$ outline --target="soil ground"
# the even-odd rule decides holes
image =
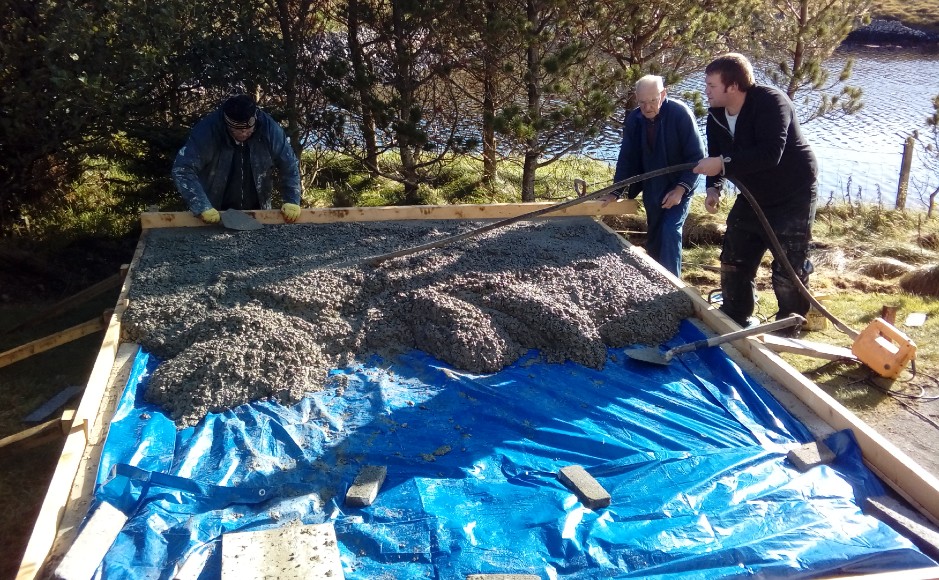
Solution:
[[[0,250],[0,351],[5,351],[101,316],[104,310],[114,308],[120,288],[115,288],[50,320],[28,325],[20,331],[6,332],[10,328],[39,314],[55,303],[119,272],[120,266],[130,262],[136,240],[93,240],[67,247],[55,256],[42,256],[33,251]],[[60,435],[0,448],[0,579],[14,578],[64,441]],[[0,369],[0,437],[10,436],[34,425],[22,422],[25,417],[68,386],[85,384],[92,369],[103,338],[103,332],[98,332]],[[81,395],[77,395],[68,403],[74,408]]]
[[[69,248],[57,256],[38,258],[30,254],[0,254],[0,352],[89,320],[115,305],[118,291],[114,289],[58,317],[14,333],[3,331],[75,293],[113,274],[130,261],[136,239],[115,241],[96,241]],[[13,578],[61,449],[63,439],[57,438],[37,445],[20,445],[0,450],[0,579]],[[100,346],[101,332],[0,369],[0,438],[28,428],[21,419],[68,385],[85,384]],[[870,383],[858,382],[856,388],[827,389],[833,396],[934,476],[939,476],[939,459],[934,450],[939,448],[939,401],[909,400],[887,396],[870,398]],[[705,276],[694,283],[706,294],[716,281]],[[805,336],[824,343],[835,336],[834,330]],[[834,369],[826,368],[828,372],[852,372],[850,368]],[[642,243],[640,234],[631,241]],[[903,384],[892,387],[902,390]]]

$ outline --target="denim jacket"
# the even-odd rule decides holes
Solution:
[[[186,143],[179,151],[174,162],[172,173],[177,189],[193,213],[199,215],[212,207],[220,210],[231,168],[232,158],[237,146],[227,130],[222,111],[218,109],[198,122],[192,130]],[[255,131],[243,146],[249,147],[251,167],[259,209],[270,209],[273,184],[272,170],[276,166],[279,171],[283,202],[300,204],[301,193],[299,163],[282,128],[265,112],[258,110]]]
[[[655,150],[644,156],[646,145],[645,126],[647,122],[639,108],[632,110],[624,119],[623,137],[614,175],[614,183],[640,174],[674,165],[699,161],[704,157],[704,149],[693,113],[684,103],[666,98],[662,104],[655,123],[657,133]],[[677,185],[682,185],[689,194],[693,192],[700,177],[689,170],[679,173],[668,174],[629,185],[627,191],[620,191],[618,197],[625,193],[630,200],[636,197],[643,190],[646,196],[657,200]]]

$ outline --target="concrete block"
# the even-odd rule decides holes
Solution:
[[[877,518],[908,539],[925,554],[935,560],[939,561],[939,532],[920,514],[899,501],[888,496],[880,496],[866,499],[863,508],[864,512]]]
[[[830,463],[835,459],[835,455],[825,443],[821,441],[816,441],[804,445],[799,448],[791,450],[787,455],[788,460],[793,464],[795,468],[801,472],[805,472],[816,466]]]
[[[306,580],[310,578],[340,580],[344,578],[338,545],[333,524],[329,523],[308,525],[296,523],[279,528],[256,531],[227,533],[222,536],[222,580],[259,580],[276,578],[280,580]]]
[[[573,465],[562,468],[557,475],[558,479],[567,487],[575,493],[586,507],[593,510],[609,506],[611,502],[611,496],[584,468],[578,465]]]
[[[541,580],[538,575],[526,574],[496,573],[498,574],[471,574],[466,577],[466,580]]]
[[[387,469],[385,466],[364,466],[357,475],[352,485],[347,492],[345,499],[345,504],[354,507],[363,507],[371,505],[375,499],[386,477]]]
[[[214,553],[216,544],[214,543],[203,544],[186,556],[185,560],[177,565],[175,571],[172,576],[172,580],[198,580],[209,559]]]
[[[96,509],[75,540],[73,544],[55,570],[54,577],[58,580],[86,580],[92,577],[126,522],[128,518],[119,509],[104,501]]]

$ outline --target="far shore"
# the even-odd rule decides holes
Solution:
[[[873,19],[870,23],[851,32],[842,44],[846,46],[868,46],[882,48],[922,48],[939,51],[939,34],[910,27],[896,20]]]

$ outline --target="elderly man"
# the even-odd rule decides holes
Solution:
[[[239,210],[270,209],[273,184],[272,170],[276,166],[279,172],[283,205],[281,209],[286,222],[295,222],[300,214],[301,187],[298,161],[282,128],[247,95],[238,95],[228,99],[220,108],[199,121],[192,130],[187,142],[177,154],[172,172],[177,189],[193,213],[207,223],[217,223],[220,219],[219,210],[235,209]]]
[[[662,77],[649,75],[639,78],[634,88],[639,107],[628,114],[624,122],[622,141],[613,182],[624,180],[639,174],[674,165],[695,162],[704,157],[704,150],[694,117],[690,109],[681,102],[668,98]],[[631,185],[626,192],[618,192],[617,198],[626,193],[630,199],[637,197],[640,191],[647,218],[647,239],[645,247],[649,255],[677,277],[681,275],[682,229],[689,210],[690,200],[699,178],[691,170],[653,178]]]
[[[705,69],[706,94],[710,105],[706,128],[709,155],[694,168],[695,173],[707,175],[705,208],[712,213],[716,212],[726,178],[732,178],[748,189],[759,205],[802,283],[807,286],[812,268],[808,255],[817,194],[817,162],[812,150],[802,134],[794,105],[783,92],[775,88],[755,84],[751,63],[741,54],[728,53],[712,61]],[[768,238],[748,200],[739,195],[728,215],[721,256],[722,311],[742,326],[749,326],[754,308],[754,280],[762,258],[769,246]],[[775,260],[772,264],[772,283],[779,307],[776,319],[795,313],[805,316],[810,305],[782,264]]]

